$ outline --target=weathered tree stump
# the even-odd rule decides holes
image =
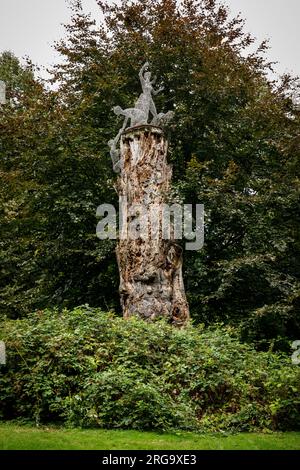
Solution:
[[[136,315],[149,320],[162,317],[179,326],[185,325],[189,318],[189,311],[184,289],[182,274],[182,249],[176,242],[172,233],[170,239],[164,239],[162,234],[161,225],[157,230],[149,225],[149,215],[160,210],[166,199],[170,186],[172,171],[171,166],[167,162],[167,153],[168,143],[161,128],[148,125],[143,125],[127,129],[121,137],[120,156],[120,167],[121,173],[117,184],[121,207],[122,219],[122,225],[120,229],[120,237],[117,248],[117,255],[120,277],[120,294],[124,318]],[[137,204],[147,210],[137,213]],[[150,236],[141,237],[142,230]]]

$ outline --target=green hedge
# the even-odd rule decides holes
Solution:
[[[300,430],[300,367],[292,365],[289,357],[254,351],[247,345],[239,343],[232,330],[227,328],[209,329],[191,326],[183,330],[176,329],[162,321],[150,324],[137,319],[126,321],[109,313],[83,306],[70,311],[40,311],[23,320],[6,320],[1,327],[0,338],[6,342],[8,364],[0,366],[0,418],[7,419],[23,418],[40,422],[62,422],[69,425],[92,427],[147,429],[166,429],[177,428],[203,431],[226,430]]]

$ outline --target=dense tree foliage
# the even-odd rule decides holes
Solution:
[[[140,92],[137,76],[140,67],[147,59],[165,89],[157,99],[158,110],[174,109],[176,117],[170,128],[170,157],[174,170],[174,191],[184,203],[204,203],[206,220],[205,245],[201,252],[185,252],[185,281],[193,320],[209,324],[220,321],[238,325],[243,338],[255,342],[258,347],[287,347],[287,342],[300,336],[299,233],[299,112],[291,97],[295,81],[287,75],[276,83],[267,78],[270,65],[264,60],[265,43],[254,53],[247,55],[247,48],[255,41],[245,32],[241,18],[230,19],[227,8],[213,0],[192,1],[150,0],[123,1],[119,6],[98,0],[104,19],[99,27],[81,8],[80,1],[73,1],[73,20],[67,27],[67,38],[56,46],[66,60],[53,70],[53,80],[59,86],[57,91],[49,91],[34,78],[30,67],[21,67],[14,58],[6,54],[0,59],[0,79],[6,79],[15,104],[1,109],[1,168],[4,184],[1,194],[2,241],[1,254],[2,313],[14,317],[25,315],[32,309],[56,305],[74,306],[86,302],[94,306],[118,308],[118,277],[113,242],[101,242],[95,238],[96,207],[103,202],[117,203],[107,142],[120,126],[111,109],[115,104],[130,107]]]
[[[76,113],[62,104],[57,93],[47,91],[19,65],[16,72],[20,75],[24,72],[21,95],[12,90],[12,95],[17,104],[1,109],[1,169],[3,180],[1,199],[2,236],[1,253],[1,306],[2,314],[19,318],[32,309],[59,304],[77,304],[85,301],[106,306],[105,293],[111,291],[111,277],[117,278],[117,274],[110,275],[110,270],[116,271],[114,263],[108,264],[106,258],[113,251],[110,244],[100,245],[95,235],[97,205],[106,200],[109,189],[100,179],[108,170],[109,162],[102,163],[94,151],[97,146],[90,130],[80,126]],[[4,60],[18,61],[10,55],[5,55]],[[117,283],[113,290],[117,292]]]

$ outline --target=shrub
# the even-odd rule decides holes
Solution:
[[[202,430],[300,430],[300,367],[291,364],[290,358],[283,355],[254,351],[249,345],[241,344],[236,337],[234,330],[222,327],[211,329],[190,326],[183,330],[176,329],[163,321],[149,323],[133,318],[126,321],[109,313],[83,306],[70,311],[39,311],[22,320],[6,320],[1,327],[0,338],[6,342],[7,354],[7,365],[0,368],[0,416],[5,419],[24,418],[38,422],[51,422],[58,421],[72,425],[115,428],[156,429],[176,428]]]

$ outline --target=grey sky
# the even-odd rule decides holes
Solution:
[[[67,22],[70,17],[70,12],[67,7],[65,0],[0,0],[0,53],[4,50],[11,50],[20,58],[27,55],[36,63],[43,66],[47,66],[57,61],[58,57],[51,46],[54,41],[62,37],[64,33],[64,29],[61,24]],[[240,11],[246,20],[246,29],[261,41],[266,38],[270,39],[271,49],[268,54],[268,59],[279,62],[275,69],[280,73],[288,71],[300,75],[300,55],[299,51],[300,35],[299,21],[300,15],[300,0],[224,0],[235,15]],[[99,10],[95,0],[83,0],[85,10],[91,12],[95,18],[99,18]]]

